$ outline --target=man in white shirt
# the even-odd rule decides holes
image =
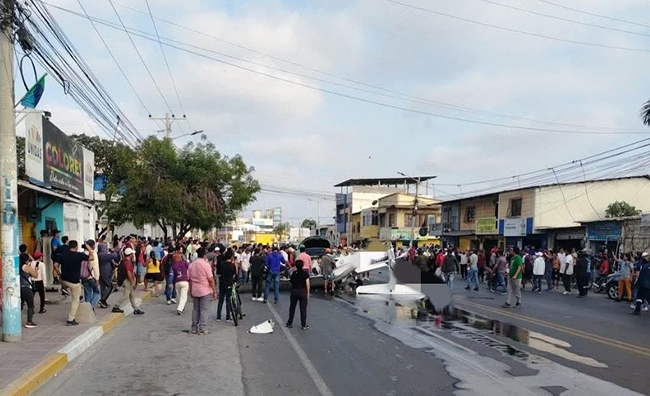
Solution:
[[[563,293],[565,296],[571,294],[571,280],[573,273],[573,269],[575,262],[573,255],[567,254],[563,265],[561,265],[560,271],[563,283],[565,290]]]
[[[251,252],[250,248],[247,248],[240,254],[241,266],[240,282],[243,283],[248,283],[249,278],[250,262]]]

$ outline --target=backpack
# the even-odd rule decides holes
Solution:
[[[85,260],[81,262],[81,269],[80,276],[81,280],[86,280],[92,277],[92,268],[89,261]]]
[[[126,270],[124,264],[124,260],[122,260],[119,265],[117,271],[117,283],[118,287],[121,287],[126,279],[127,279],[127,275]]]

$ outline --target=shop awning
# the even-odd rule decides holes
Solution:
[[[19,186],[38,192],[64,200],[70,202],[82,205],[91,209],[94,205],[94,203],[90,203],[79,199],[61,192],[56,191],[33,184],[23,180],[18,180],[18,186]]]
[[[454,237],[459,236],[472,236],[476,233],[474,231],[468,230],[457,230],[459,231],[455,231],[443,232],[442,236],[450,236]]]

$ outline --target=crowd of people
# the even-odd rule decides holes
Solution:
[[[407,252],[407,258],[424,272],[434,271],[453,291],[455,278],[459,276],[466,282],[466,290],[479,291],[479,283],[485,283],[490,292],[500,292],[507,297],[503,307],[509,308],[514,297],[514,307],[521,307],[521,292],[530,283],[532,292],[541,294],[543,290],[549,291],[563,287],[563,295],[570,295],[577,291],[577,298],[586,297],[593,282],[601,282],[617,270],[621,276],[618,285],[618,302],[625,297],[638,316],[641,309],[648,310],[646,302],[650,301],[650,255],[646,252],[620,254],[617,258],[610,252],[603,250],[594,255],[589,250],[566,249],[562,248],[557,251],[547,249],[537,250],[532,245],[523,249],[516,247],[510,248],[505,253],[495,246],[487,252],[482,249],[471,249],[463,250],[451,247],[426,246],[419,248],[412,247]]]
[[[49,253],[53,263],[53,283],[60,285],[62,294],[70,297],[70,307],[66,323],[69,327],[77,325],[76,315],[81,301],[88,302],[93,310],[109,308],[108,300],[113,292],[122,289],[122,296],[112,307],[112,312],[122,313],[125,305],[131,304],[134,315],[144,315],[135,294],[138,288],[151,293],[154,298],[164,294],[167,305],[175,304],[176,315],[183,315],[190,295],[193,306],[191,333],[207,334],[206,323],[211,298],[217,301],[216,320],[221,322],[224,302],[230,287],[236,284],[252,283],[252,301],[267,303],[272,292],[275,304],[279,302],[280,278],[289,280],[292,286],[290,301],[291,311],[287,325],[292,326],[295,307],[300,306],[302,327],[306,330],[306,306],[310,294],[309,277],[312,267],[312,259],[304,250],[289,246],[248,245],[227,247],[218,240],[213,241],[184,238],[179,240],[131,236],[115,237],[108,242],[101,238],[78,243],[54,230]],[[43,238],[48,235],[44,230],[33,253],[29,254],[25,245],[20,246],[20,275],[22,304],[27,306],[27,328],[34,328],[34,298],[37,292],[40,297],[40,313],[45,313],[45,290],[43,281],[45,274]],[[226,304],[226,323],[231,321],[230,305]]]

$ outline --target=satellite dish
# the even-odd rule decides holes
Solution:
[[[421,227],[419,230],[419,235],[423,237],[427,235],[428,233],[428,228],[424,227]]]

